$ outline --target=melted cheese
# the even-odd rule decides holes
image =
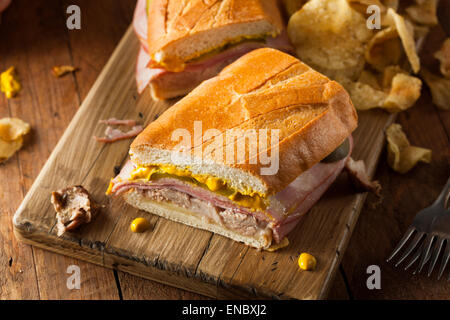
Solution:
[[[266,207],[266,202],[263,196],[255,192],[250,191],[242,192],[238,191],[230,186],[224,179],[219,178],[209,175],[199,174],[195,174],[190,171],[191,170],[179,168],[173,165],[154,165],[156,166],[138,167],[133,170],[130,175],[130,180],[143,180],[147,181],[165,177],[172,177],[190,181],[202,187],[227,197],[234,202],[241,206],[255,210],[264,210]]]

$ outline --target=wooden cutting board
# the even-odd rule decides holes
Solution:
[[[148,91],[138,96],[135,83],[135,64],[139,44],[130,27],[114,52],[14,216],[14,230],[17,237],[24,242],[63,254],[206,295],[215,298],[271,298],[318,299],[325,298],[361,210],[366,194],[357,194],[350,188],[345,173],[341,175],[332,187],[289,236],[290,246],[276,252],[259,251],[210,232],[199,230],[139,211],[127,205],[119,198],[106,197],[105,193],[110,178],[114,176],[114,167],[122,165],[127,157],[130,140],[107,144],[102,144],[95,141],[92,136],[102,136],[106,125],[98,125],[99,120],[114,117],[120,119],[138,119],[147,125],[175,102],[153,102]],[[89,190],[95,199],[107,207],[93,221],[76,232],[57,238],[55,212],[50,202],[50,192],[72,185],[82,185]],[[384,130],[393,120],[393,116],[381,111],[360,112],[359,127],[354,134],[355,146],[353,158],[364,160],[372,176],[383,146]],[[309,252],[318,259],[317,269],[313,272],[300,271],[296,261],[300,252]],[[153,228],[142,234],[134,234],[129,229],[130,222],[138,216],[147,216]]]

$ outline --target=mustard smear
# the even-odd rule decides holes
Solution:
[[[10,99],[14,97],[21,89],[21,85],[17,77],[17,75],[14,67],[10,67],[9,69],[2,73],[1,72],[0,79],[0,86],[1,92],[5,93],[6,98]]]

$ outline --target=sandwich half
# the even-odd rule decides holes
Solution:
[[[264,48],[252,51],[225,68],[217,76],[205,81],[150,124],[133,142],[129,151],[130,159],[111,183],[107,193],[121,195],[132,206],[180,223],[217,233],[259,249],[266,249],[280,243],[321,196],[342,170],[352,148],[351,132],[357,127],[357,115],[349,96],[343,87],[289,55],[274,49]]]
[[[270,47],[290,52],[294,52],[284,27],[277,0],[247,0],[243,1],[225,0],[204,1],[200,0],[139,0],[136,7],[133,23],[136,33],[141,41],[141,49],[139,54],[136,73],[138,89],[141,93],[149,85],[153,99],[166,99],[187,94],[203,81],[217,75],[223,68],[243,55],[257,48]]]

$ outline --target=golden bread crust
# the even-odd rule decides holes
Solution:
[[[148,48],[149,54],[153,57],[155,53],[166,50],[166,54],[170,55],[170,51],[182,41],[188,41],[192,38],[206,32],[216,33],[221,29],[236,25],[265,21],[270,24],[272,33],[280,33],[284,28],[282,18],[278,8],[276,0],[247,0],[243,1],[227,0],[151,0],[148,13]],[[242,28],[241,32],[244,36],[246,28]]]

